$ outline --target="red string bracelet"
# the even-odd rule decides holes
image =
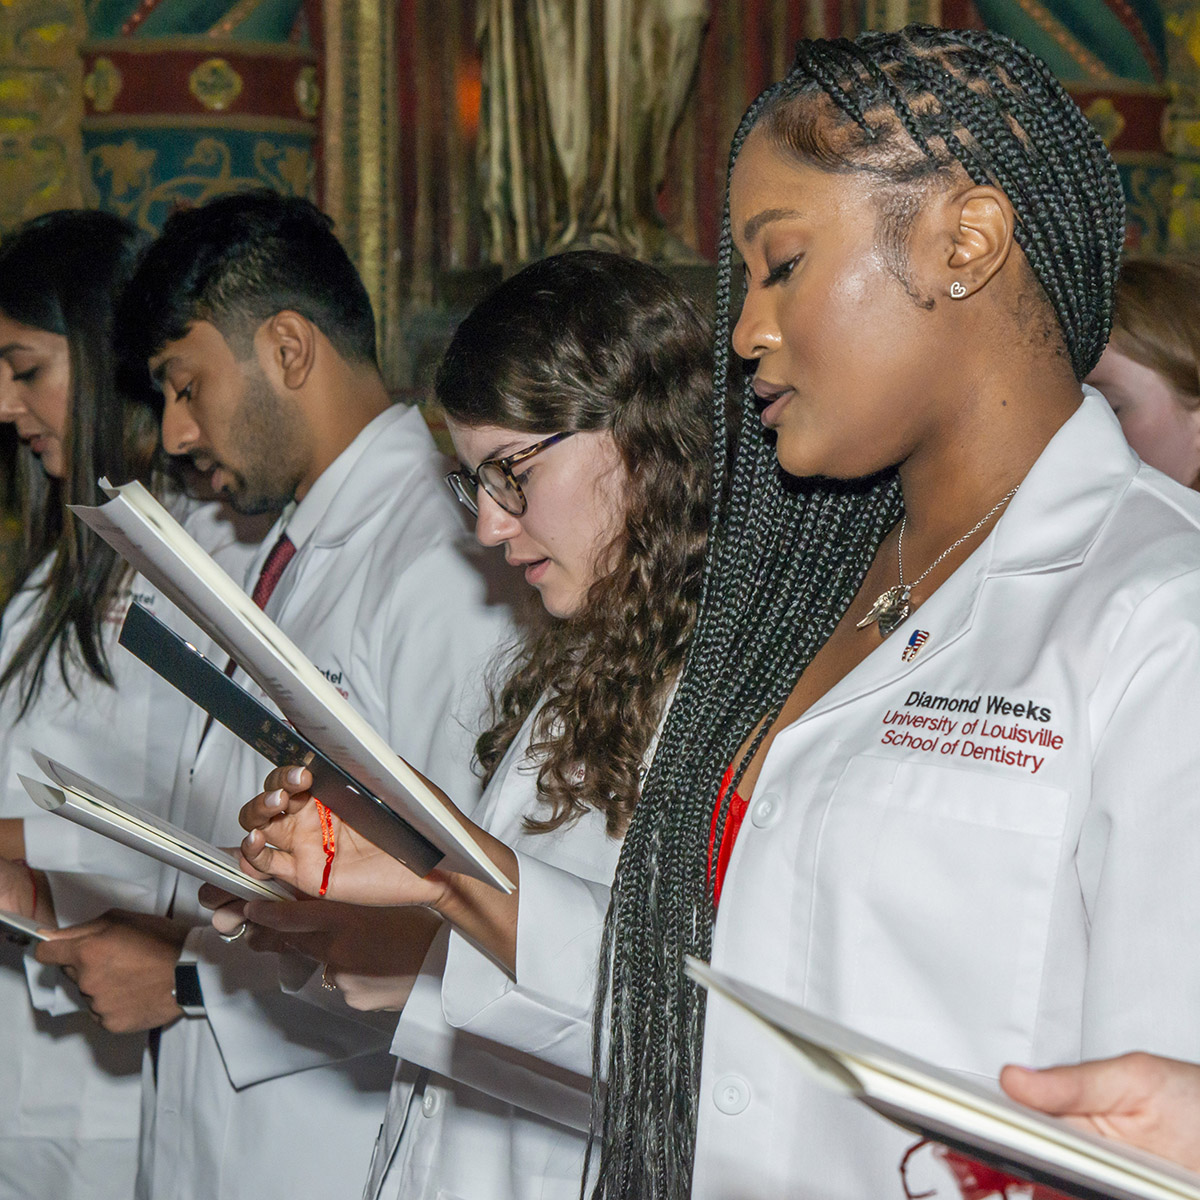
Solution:
[[[325,862],[322,879],[318,895],[324,897],[328,889],[331,871],[336,851],[333,815],[329,809],[320,801],[314,798],[321,827],[323,848],[325,855]]]

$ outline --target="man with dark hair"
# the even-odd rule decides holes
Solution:
[[[480,571],[449,493],[439,477],[442,467],[420,413],[392,405],[376,366],[372,311],[361,282],[322,214],[302,200],[257,192],[228,196],[171,218],[131,282],[122,317],[124,348],[148,365],[163,394],[162,441],[171,454],[190,456],[239,510],[284,510],[247,575],[246,589],[392,747],[469,811],[479,792],[471,767],[473,737],[483,705],[482,668],[509,631],[509,611]],[[298,977],[295,955],[255,954],[216,935],[198,907],[194,884],[168,870],[159,891],[159,925],[111,914],[43,947],[41,958],[70,968],[97,1018],[113,1032],[160,1028],[154,1093],[147,1092],[139,1194],[151,1200],[232,1200],[236,1197],[358,1197],[393,1071],[388,1048],[395,1017],[351,1012],[310,961]],[[237,809],[260,789],[269,764],[196,709],[185,732],[169,817],[201,836],[225,845],[238,843]],[[430,929],[423,921],[413,942],[427,945]]]

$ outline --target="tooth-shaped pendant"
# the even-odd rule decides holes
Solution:
[[[910,586],[894,585],[876,598],[869,613],[857,623],[857,628],[865,628],[877,622],[881,636],[886,638],[893,630],[905,620],[910,611],[909,600],[911,590]]]

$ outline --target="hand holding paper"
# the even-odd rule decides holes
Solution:
[[[318,812],[306,790],[312,780],[305,769],[279,767],[267,777],[264,791],[242,809],[238,819],[250,832],[241,847],[246,864],[312,895],[319,893],[328,866],[327,898],[358,905],[419,906],[434,910],[465,938],[511,973],[515,968],[518,892],[502,893],[470,876],[438,867],[421,879],[333,817],[334,856],[329,861]],[[506,845],[464,819],[443,795],[447,811],[464,824],[474,840],[507,878],[517,878],[517,857]]]
[[[1097,1135],[1095,1120],[1089,1128],[1077,1129],[1054,1117],[1035,1112],[974,1081],[903,1052],[778,997],[714,971],[705,964],[689,958],[686,970],[697,982],[738,1005],[776,1031],[798,1051],[794,1064],[831,1088],[854,1097],[889,1120],[991,1166],[1087,1200],[1200,1200],[1200,1177],[1146,1152],[1148,1134],[1169,1110],[1146,1105],[1150,1092],[1144,1084],[1125,1094],[1099,1091],[1088,1097],[1099,1106],[1093,1118],[1109,1108],[1111,1117],[1124,1107],[1131,1122],[1124,1130],[1139,1148],[1128,1149]],[[1200,1085],[1188,1072],[1178,1072],[1169,1070],[1181,1111],[1200,1116]],[[1053,1071],[1046,1093],[1062,1086],[1066,1096],[1045,1097],[1052,1112],[1070,1106],[1070,1074],[1055,1077]],[[1173,1154],[1183,1143],[1158,1138],[1152,1148]],[[1010,1074],[1009,1085],[1022,1072]]]
[[[40,962],[60,966],[73,979],[100,1023],[111,1033],[139,1032],[171,1023],[183,1013],[174,997],[174,968],[187,933],[186,927],[167,918],[118,911],[114,911],[86,924],[59,931],[39,946],[35,955]]]
[[[197,544],[143,486],[135,482],[115,488],[101,481],[112,501],[98,509],[73,505],[73,511],[222,646],[280,708],[297,732],[404,821],[419,837],[445,855],[445,865],[506,890],[510,882],[421,776],[391,748],[292,642]]]
[[[1200,1173],[1200,1066],[1144,1053],[1133,1053],[1114,1058],[1036,1071],[1011,1065],[1004,1068],[1000,1083],[1012,1098],[1041,1111],[1066,1118],[1071,1124],[1162,1156]]]
[[[264,791],[243,807],[238,819],[248,832],[240,851],[248,866],[314,897],[320,893],[327,860],[319,813],[307,789],[311,784],[311,775],[305,768],[279,767],[266,778]],[[438,872],[422,879],[332,815],[334,854],[325,894],[329,899],[362,905],[434,905],[444,889]]]

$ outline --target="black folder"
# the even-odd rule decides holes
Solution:
[[[350,827],[421,877],[425,875],[442,860],[444,854],[387,804],[331,760],[323,752],[135,601],[122,626],[119,643],[274,765],[306,766],[314,779],[310,792]]]

